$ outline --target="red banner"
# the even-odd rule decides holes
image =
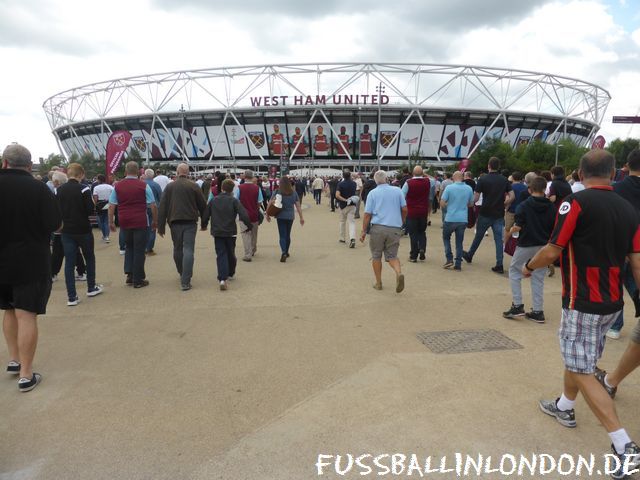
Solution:
[[[604,149],[606,142],[605,138],[601,135],[598,135],[594,140],[591,147],[593,149]]]
[[[467,158],[465,158],[461,160],[458,165],[458,170],[464,173],[470,166],[471,161]]]
[[[108,176],[111,176],[118,168],[131,139],[131,134],[127,131],[114,131],[108,139],[106,150],[106,172]]]

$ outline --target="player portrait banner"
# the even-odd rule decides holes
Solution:
[[[594,140],[592,144],[591,149],[604,149],[606,142],[605,138],[601,135],[598,135]]]
[[[106,152],[106,173],[109,175],[113,175],[118,168],[131,139],[131,134],[127,131],[115,131],[110,136],[107,143]]]

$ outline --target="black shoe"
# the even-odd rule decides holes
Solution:
[[[491,271],[492,271],[499,274],[504,274],[504,269],[502,265],[497,265],[493,267],[492,266]]]
[[[454,271],[461,271],[461,265],[455,265],[453,268]]]
[[[550,401],[542,400],[539,403],[539,407],[541,411],[548,415],[555,417],[558,422],[564,426],[570,428],[576,428],[575,414],[574,409],[565,411],[557,409],[557,402],[559,399],[554,400]]]
[[[427,226],[431,226],[431,222],[430,219],[427,223]]]
[[[350,240],[349,248],[355,248],[356,243],[354,238]]]
[[[243,258],[242,260],[245,262],[250,262],[253,260],[250,258]]]
[[[444,269],[449,269],[453,267],[454,265],[453,261],[446,261],[446,262],[443,266]]]
[[[127,274],[126,281],[127,282],[125,282],[127,286],[132,286],[133,284],[133,278],[131,274]]]
[[[42,376],[38,373],[34,372],[31,379],[26,378],[24,377],[19,379],[18,383],[18,387],[20,392],[27,392],[32,390],[41,382]]]
[[[419,259],[423,261],[426,259],[425,251],[424,250],[420,250],[419,253]]]
[[[599,383],[600,383],[607,392],[612,399],[614,399],[617,391],[617,387],[609,387],[605,382],[605,377],[607,372],[596,367],[595,373],[594,374]]]
[[[503,312],[503,317],[508,319],[512,319],[518,317],[525,316],[524,306],[523,304],[517,305],[516,305],[512,303],[511,308],[507,311]]]
[[[346,243],[346,241],[341,239],[341,240],[338,241],[341,243]]]
[[[468,264],[472,263],[472,257],[468,252],[464,251],[463,250],[462,257]]]
[[[409,261],[409,262],[413,263],[417,263],[417,259],[415,258],[411,258],[410,256]]]
[[[630,442],[625,445],[625,451],[621,454],[617,453],[613,445],[612,446],[612,452],[619,459],[618,467],[614,472],[610,472],[613,479],[621,479],[630,478],[630,472],[634,472],[640,465],[640,447],[634,442]]]
[[[545,319],[544,312],[542,311],[536,311],[532,310],[529,312],[525,313],[525,317],[528,319],[533,321],[537,323],[543,324],[545,323]]]
[[[282,254],[280,260],[281,263],[285,263],[287,258],[287,254]]]
[[[190,283],[186,284],[182,284],[181,286],[181,290],[183,291],[187,291],[191,289],[192,287]]]
[[[149,285],[149,281],[147,280],[142,280],[141,282],[133,285],[135,289],[145,287]]]
[[[6,371],[8,374],[16,375],[20,373],[21,364],[13,360],[8,363]]]

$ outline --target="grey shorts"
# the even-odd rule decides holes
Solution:
[[[386,261],[389,261],[397,258],[398,251],[401,235],[402,237],[402,229],[397,227],[391,227],[380,225],[372,225],[369,234],[370,235],[369,244],[373,260],[381,260],[383,253]]]
[[[595,372],[596,365],[602,354],[605,344],[605,335],[620,313],[620,311],[607,315],[590,314],[563,308],[560,329],[558,333],[561,352],[566,369],[572,372],[583,374],[591,374]]]
[[[640,319],[632,331],[631,337],[631,341],[635,343],[640,344]]]

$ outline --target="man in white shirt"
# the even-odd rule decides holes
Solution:
[[[363,186],[363,182],[361,177],[361,173],[357,173],[354,179],[354,180],[356,184],[356,196],[361,197],[362,190]],[[358,202],[356,206],[356,210],[355,212],[354,219],[359,219],[360,217],[360,204],[363,202]]]
[[[100,230],[102,233],[102,240],[106,243],[110,243],[109,235],[108,208],[108,204],[111,193],[114,187],[107,183],[105,175],[99,174],[97,177],[98,183],[94,188],[92,193],[94,202],[96,205],[97,219]]]
[[[170,183],[170,179],[163,173],[162,173],[158,175],[153,179],[157,184],[159,184],[163,192],[165,190],[166,186]]]

